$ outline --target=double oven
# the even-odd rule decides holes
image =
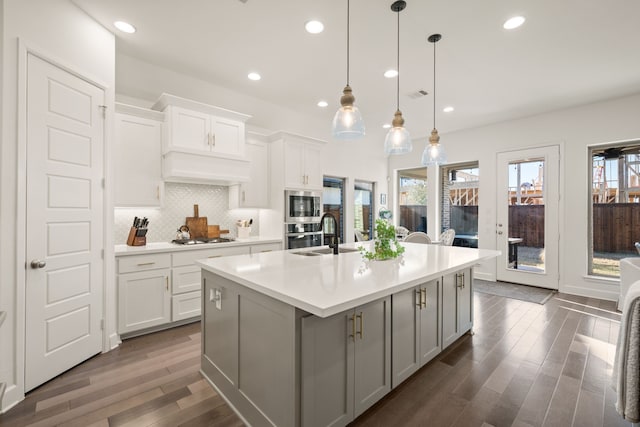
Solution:
[[[322,245],[322,231],[319,231],[323,207],[322,202],[322,193],[319,191],[285,190],[285,243],[287,249],[295,249]]]

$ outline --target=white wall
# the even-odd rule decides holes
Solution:
[[[347,179],[345,215],[345,236],[347,241],[353,241],[353,181],[357,179],[376,182],[376,193],[387,192],[387,160],[383,148],[384,141],[376,141],[368,138],[354,142],[338,142],[333,140],[330,133],[330,128],[333,112],[315,117],[306,116],[288,108],[232,91],[214,83],[208,82],[142,61],[123,54],[116,54],[116,89],[118,101],[149,108],[163,92],[244,113],[253,116],[247,123],[247,128],[266,135],[280,130],[323,140],[329,142],[324,146],[322,162],[324,174]],[[260,215],[261,233],[270,236],[274,235],[273,230],[283,230],[283,212],[263,211]],[[339,87],[335,95],[339,97]]]
[[[115,37],[67,0],[4,0],[2,22],[3,29],[2,54],[2,141],[0,148],[0,232],[3,242],[0,254],[0,270],[2,274],[0,285],[0,310],[8,310],[8,318],[0,332],[0,380],[8,383],[7,393],[2,403],[4,410],[23,398],[24,358],[23,350],[24,306],[24,241],[18,241],[19,236],[25,232],[17,231],[19,204],[25,195],[17,193],[19,183],[25,180],[24,167],[18,154],[17,121],[18,91],[18,39],[28,47],[82,74],[107,86],[106,95],[107,105],[112,107],[114,103],[115,73]],[[106,279],[108,290],[107,298],[114,298],[112,254],[113,241],[111,233],[106,233],[105,269],[110,273]],[[112,213],[107,212],[106,222],[113,221]],[[107,130],[107,145],[112,132]]]
[[[441,135],[441,143],[446,147],[449,162],[480,161],[479,243],[481,247],[492,249],[496,247],[495,231],[496,215],[496,153],[505,151],[556,144],[561,145],[560,173],[561,177],[560,188],[560,291],[570,293],[613,300],[617,299],[619,286],[617,281],[587,277],[588,235],[588,208],[590,201],[588,181],[591,172],[588,154],[588,146],[621,141],[640,140],[640,93],[626,97],[548,113],[542,115]],[[408,155],[390,159],[390,171],[420,166],[421,148]],[[496,263],[489,263],[478,270],[484,277],[496,279]],[[429,170],[429,200],[439,200],[432,197],[437,188],[435,172]],[[429,219],[439,216],[434,206],[428,211]],[[436,231],[430,227],[429,233]]]

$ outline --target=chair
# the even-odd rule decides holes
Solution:
[[[358,242],[364,241],[364,238],[362,232],[358,230],[354,230],[355,237],[355,241]]]
[[[439,238],[440,244],[443,246],[452,246],[453,243],[455,238],[455,230],[453,229],[448,229],[441,233],[441,234]]]
[[[402,226],[398,226],[394,229],[396,230],[396,235],[399,240],[403,240],[409,235],[410,231],[406,228]]]
[[[431,239],[430,238],[426,233],[422,232],[411,232],[404,240],[404,242],[409,242],[425,244],[429,244],[431,243]]]

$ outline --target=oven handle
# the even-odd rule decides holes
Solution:
[[[317,235],[321,235],[324,233],[320,231],[321,232],[311,232],[293,233],[285,233],[285,236],[289,237],[302,236]]]

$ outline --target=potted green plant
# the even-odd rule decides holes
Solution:
[[[395,226],[387,220],[381,219],[376,219],[375,230],[376,232],[373,244],[373,251],[369,251],[366,247],[362,246],[359,249],[363,257],[368,260],[385,260],[397,258],[405,251],[405,248],[399,244],[396,237]]]

